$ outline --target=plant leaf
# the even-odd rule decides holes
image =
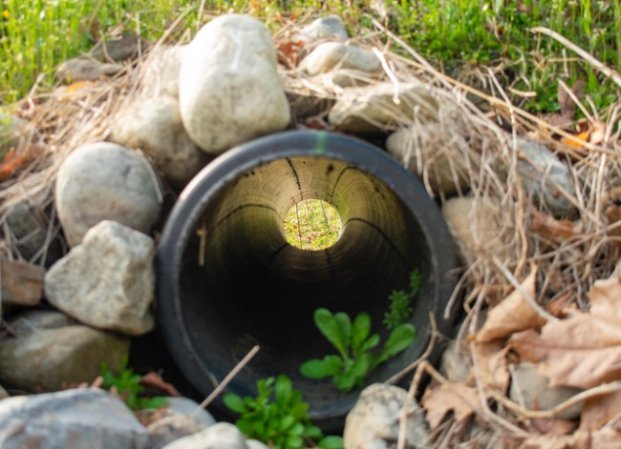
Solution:
[[[320,379],[337,374],[342,367],[342,361],[337,355],[329,355],[321,359],[312,359],[302,364],[299,371],[306,377],[314,379]]]
[[[322,449],[343,449],[344,447],[343,438],[339,436],[326,436],[318,442],[318,447]]]
[[[364,342],[361,349],[361,353],[367,352],[372,349],[376,347],[379,343],[380,342],[380,338],[379,334],[373,334],[369,339]]]
[[[340,322],[337,319],[327,308],[318,308],[314,314],[314,319],[317,327],[324,336],[337,350],[343,358],[347,358],[347,347],[348,341],[343,338],[343,333]]]
[[[292,397],[293,388],[291,379],[283,375],[279,375],[275,383],[275,397],[276,403],[283,407],[287,405],[290,401]]]
[[[350,317],[346,313],[340,312],[335,314],[335,318],[338,323],[341,334],[341,338],[346,352],[351,340],[352,326]]]
[[[398,326],[391,332],[381,352],[376,361],[375,366],[380,364],[404,350],[414,342],[416,335],[415,327],[411,323],[406,323]]]
[[[352,329],[351,339],[354,356],[357,356],[363,353],[362,348],[365,341],[369,335],[371,328],[371,320],[369,314],[364,312],[357,315],[355,319],[353,324]]]

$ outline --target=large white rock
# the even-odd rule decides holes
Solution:
[[[150,308],[154,298],[154,286],[155,278],[152,263],[154,252],[154,245],[152,239],[146,235],[115,222],[106,220],[98,224],[87,233],[81,245],[75,247],[48,271],[45,278],[45,295],[51,304],[80,321],[97,328],[113,330],[132,335],[144,334],[154,327],[154,321]]]
[[[180,188],[189,182],[194,176],[208,161],[208,156],[198,148],[190,138],[184,128],[181,120],[178,101],[169,95],[144,99],[141,99],[119,114],[111,127],[111,133],[110,140],[125,146],[142,150],[146,154],[151,157],[154,163],[172,184]]]
[[[207,153],[219,154],[235,145],[259,136],[284,129],[290,123],[290,113],[288,104],[276,72],[276,54],[270,33],[263,23],[251,17],[236,15],[225,15],[214,19],[202,28],[184,52],[181,64],[179,94],[181,116],[185,127],[192,140]]]
[[[357,402],[347,416],[343,436],[345,449],[394,449],[398,440],[400,416],[408,393],[402,388],[386,384],[372,384],[362,391]],[[408,418],[405,435],[407,448],[427,447],[428,432],[423,412],[412,399],[407,408]]]
[[[179,91],[179,73],[183,54],[187,46],[183,45],[175,46],[164,46],[155,47],[149,54],[145,70],[141,84],[141,96],[148,98],[160,96],[169,96],[178,99]]]
[[[15,335],[0,339],[0,381],[7,387],[31,392],[54,391],[67,385],[93,381],[100,373],[102,363],[106,363],[111,369],[118,369],[127,358],[129,351],[129,339],[118,335],[94,329],[77,323],[66,315],[56,311],[30,311],[10,321],[9,325]]]
[[[117,398],[99,389],[75,389],[61,392],[31,396],[18,396],[0,401],[0,446],[4,449],[86,449],[142,449],[146,441],[146,431],[126,406]]]
[[[232,424],[221,422],[209,427],[205,430],[180,439],[165,446],[165,449],[248,449],[245,439],[239,430]]]
[[[317,19],[303,28],[301,34],[305,41],[322,40],[337,40],[342,41],[347,39],[348,35],[344,25],[340,17],[333,15]]]
[[[102,142],[98,142],[78,147],[62,164],[57,175],[55,193],[55,202],[59,218],[69,245],[74,246],[80,243],[87,231],[102,220],[113,220],[140,231],[148,233],[159,216],[161,205],[161,196],[158,182],[147,160],[139,154],[117,144]]]

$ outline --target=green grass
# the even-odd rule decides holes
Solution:
[[[550,38],[533,34],[528,30],[535,26],[545,26],[563,35],[609,66],[621,71],[621,0],[596,1],[585,0],[384,0],[389,11],[388,26],[436,65],[452,76],[459,76],[485,66],[502,67],[497,76],[502,86],[536,94],[528,97],[512,96],[516,103],[532,111],[553,111],[559,109],[556,101],[557,79],[562,77],[570,84],[577,79],[586,80],[586,91],[597,109],[605,108],[618,97],[618,91],[609,81]],[[300,16],[309,11],[322,11],[342,15],[353,36],[369,22],[370,1],[302,0],[204,0],[1,0],[2,23],[0,27],[0,102],[12,102],[26,95],[38,78],[42,88],[48,88],[54,84],[54,69],[62,61],[87,51],[98,38],[121,25],[151,40],[159,38],[176,18],[184,13],[184,25],[194,30],[205,21],[206,11],[215,14],[230,11],[250,13],[263,19],[273,30],[279,26],[282,15]]]
[[[306,250],[319,250],[327,248],[335,244],[340,235],[341,221],[338,213],[334,207],[323,201],[315,199],[310,199],[298,203],[288,212],[283,224],[285,236],[288,243],[298,248]]]

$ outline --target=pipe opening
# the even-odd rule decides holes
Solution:
[[[341,233],[341,221],[340,216],[336,208],[327,202],[317,199],[308,199],[296,203],[287,213],[283,222],[283,230],[287,243],[299,249],[306,250],[320,250],[329,248],[337,242]]]

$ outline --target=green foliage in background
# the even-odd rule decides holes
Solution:
[[[103,381],[102,387],[107,390],[116,390],[116,392],[124,401],[129,408],[133,410],[156,409],[166,406],[166,399],[163,397],[158,397],[146,398],[141,396],[145,388],[141,385],[141,376],[135,373],[132,369],[127,367],[127,361],[125,361],[117,373],[113,372],[106,363],[102,363],[101,374]]]
[[[362,387],[367,376],[379,365],[403,351],[412,344],[415,339],[416,334],[414,326],[410,324],[401,324],[393,329],[379,353],[371,351],[380,344],[380,336],[376,334],[371,335],[371,319],[367,313],[361,313],[356,316],[352,324],[351,318],[343,312],[332,314],[326,307],[315,310],[314,321],[321,334],[332,344],[339,354],[327,355],[321,359],[313,359],[302,364],[300,371],[304,376],[314,379],[321,379],[330,377],[337,388],[342,391],[348,391],[355,387]]]
[[[291,380],[286,375],[280,375],[276,378],[272,377],[259,380],[257,384],[257,397],[248,396],[243,398],[233,393],[226,393],[223,397],[224,404],[232,411],[240,415],[236,422],[238,429],[248,437],[257,439],[276,449],[298,449],[304,447],[311,447],[316,444],[323,449],[339,449],[343,447],[342,438],[334,436],[324,437],[320,428],[312,424],[308,414],[309,404],[303,401],[301,393],[293,388]]]
[[[383,322],[388,329],[390,330],[406,322],[410,319],[413,310],[412,305],[414,298],[418,293],[422,284],[422,273],[417,269],[413,269],[410,274],[409,283],[409,292],[402,290],[393,291],[389,297],[389,309],[385,314]]]
[[[298,203],[290,210],[284,220],[283,225],[286,241],[293,246],[306,250],[319,250],[327,248],[335,244],[338,240],[340,236],[341,226],[340,216],[335,208],[326,202],[316,199],[309,199]]]

